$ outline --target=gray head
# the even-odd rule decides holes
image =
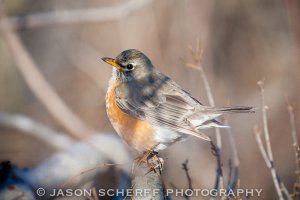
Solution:
[[[116,68],[116,75],[124,80],[138,79],[142,78],[151,74],[153,70],[153,66],[150,60],[146,55],[139,51],[134,49],[131,49],[121,52],[115,59],[106,57],[102,58],[102,60]]]

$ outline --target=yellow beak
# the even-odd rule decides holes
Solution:
[[[103,61],[111,65],[112,66],[118,68],[116,69],[121,69],[122,67],[117,63],[115,59],[106,57],[101,58]]]

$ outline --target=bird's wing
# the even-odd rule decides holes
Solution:
[[[116,102],[120,109],[127,113],[136,117],[142,120],[146,120],[155,125],[173,130],[178,132],[195,136],[206,140],[210,140],[210,138],[197,130],[203,123],[220,115],[220,113],[208,112],[200,112],[202,105],[183,90],[174,82],[167,78],[161,79],[156,78],[156,82],[147,84],[147,81],[143,81],[143,87],[137,82],[126,83],[121,86],[116,88]]]

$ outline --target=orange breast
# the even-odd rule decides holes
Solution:
[[[152,126],[148,123],[137,118],[129,115],[121,110],[117,105],[115,99],[116,99],[115,88],[121,83],[115,80],[110,82],[110,86],[108,89],[106,97],[106,107],[108,116],[114,128],[119,135],[128,145],[136,150],[141,153],[146,151],[151,150],[158,144],[155,140],[155,131]]]

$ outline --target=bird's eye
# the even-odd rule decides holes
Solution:
[[[127,67],[128,70],[132,70],[134,68],[133,64],[128,64]]]

